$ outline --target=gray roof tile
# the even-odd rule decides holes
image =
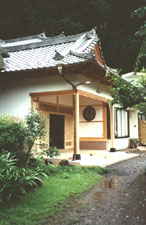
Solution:
[[[70,65],[68,64],[80,63],[85,61],[94,56],[94,46],[99,40],[95,30],[93,28],[91,31],[76,35],[68,36],[66,37],[62,35],[55,37],[48,38],[43,35],[36,35],[24,38],[15,39],[2,42],[1,46],[8,51],[9,57],[4,59],[5,70],[1,72],[5,72],[36,69],[43,68],[55,67],[59,64]]]

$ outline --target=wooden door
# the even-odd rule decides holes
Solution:
[[[146,144],[146,121],[143,121],[139,120],[139,132],[140,144]]]
[[[60,149],[63,149],[64,147],[64,115],[62,115],[50,114],[50,146],[55,146]]]

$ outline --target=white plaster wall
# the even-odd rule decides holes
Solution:
[[[103,123],[95,123],[90,122],[86,123],[80,123],[79,132],[79,136],[82,137],[103,137]]]
[[[102,102],[97,101],[97,100],[81,96],[80,95],[79,105],[80,103],[79,115],[79,119],[80,123],[79,128],[79,136],[82,137],[103,137],[103,122],[102,123],[101,121],[103,121],[103,110]],[[84,109],[89,105],[93,107],[95,109],[96,113],[96,115],[94,119],[90,122],[88,122],[84,119],[83,114]],[[100,122],[94,122],[96,121],[100,121]]]
[[[31,99],[29,95],[30,93],[52,91],[68,90],[72,87],[67,83],[60,77],[59,76],[55,76],[55,77],[42,78],[24,79],[17,78],[17,80],[12,80],[6,83],[1,83],[0,86],[0,113],[7,113],[13,115],[21,117],[19,118],[23,118],[29,113],[31,106]]]
[[[130,111],[129,114],[129,118],[130,132],[130,138],[138,138],[138,115],[137,111]]]
[[[126,149],[128,147],[129,143],[129,138],[120,138],[118,139],[114,139],[114,147],[118,150],[122,149]]]
[[[0,82],[0,113],[6,113],[24,118],[25,114],[26,116],[30,110],[31,106],[31,99],[29,95],[31,93],[43,92],[52,91],[71,90],[72,89],[71,85],[64,81],[62,77],[56,76],[52,76],[47,78],[42,77],[38,78],[25,78],[19,77],[16,79],[11,80],[7,80],[4,82]],[[98,84],[97,83],[97,82],[91,84],[78,86],[78,88],[91,93],[96,94],[97,94],[96,90],[99,89],[97,90],[101,91],[100,95],[99,92],[98,95],[106,97],[109,97],[109,92],[108,88],[103,86],[104,85]],[[75,83],[78,83],[88,79],[83,76],[78,74],[79,75],[69,75],[68,78],[69,79]],[[71,102],[68,98],[66,103],[69,105],[72,105],[72,100]],[[59,102],[63,102],[63,97],[61,97]],[[54,102],[53,98],[50,102]],[[41,99],[45,101],[47,99]]]
[[[94,82],[90,84],[86,84],[78,86],[79,89],[85,91],[89,92],[96,95],[110,99],[111,99],[110,93],[110,89],[109,87],[104,85],[99,82]],[[83,76],[79,75],[81,76],[76,77],[78,78],[78,82],[82,82],[86,80],[89,80]]]

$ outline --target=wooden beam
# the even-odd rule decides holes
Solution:
[[[36,96],[34,97],[39,96],[46,96],[47,95],[52,96],[56,96],[63,95],[72,94],[73,92],[73,90],[64,90],[62,91],[53,91],[43,92],[31,93],[28,95],[32,96]]]
[[[99,101],[101,101],[106,103],[111,99],[108,99],[104,97],[94,94],[84,91],[78,89],[78,93],[82,96],[87,97],[98,100]]]
[[[79,142],[79,93],[75,90],[74,89],[73,98],[73,107],[74,123],[74,152],[73,159],[75,160],[80,159],[80,155]]]
[[[101,54],[100,49],[98,44],[96,44],[94,50],[95,54],[97,58],[97,61],[103,65],[104,65],[104,64]]]
[[[114,114],[113,105],[110,105],[110,121],[111,127],[110,125],[111,137],[111,148],[114,148]]]
[[[107,141],[107,139],[101,137],[97,138],[99,137],[80,137],[80,141],[89,141],[94,142],[95,141],[99,141],[104,142],[102,141]]]
[[[35,110],[34,109],[34,100],[32,96],[31,98],[31,111]]]
[[[38,102],[39,104],[51,106],[55,106],[59,108],[61,107],[66,108],[72,109],[72,106],[65,105],[61,104],[54,103],[41,101],[35,100],[34,101],[34,102]]]
[[[103,109],[103,136],[106,140],[107,138],[107,109],[106,104],[104,104]]]

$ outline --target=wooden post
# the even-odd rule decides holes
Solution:
[[[113,105],[110,105],[110,126],[111,140],[111,146],[110,151],[113,152],[117,150],[114,148],[114,116]]]
[[[31,97],[31,111],[35,110],[34,109],[34,100],[32,96]]]
[[[81,159],[79,147],[79,92],[78,94],[76,89],[74,89],[73,98],[73,107],[74,123],[74,151],[73,160],[77,160]]]

